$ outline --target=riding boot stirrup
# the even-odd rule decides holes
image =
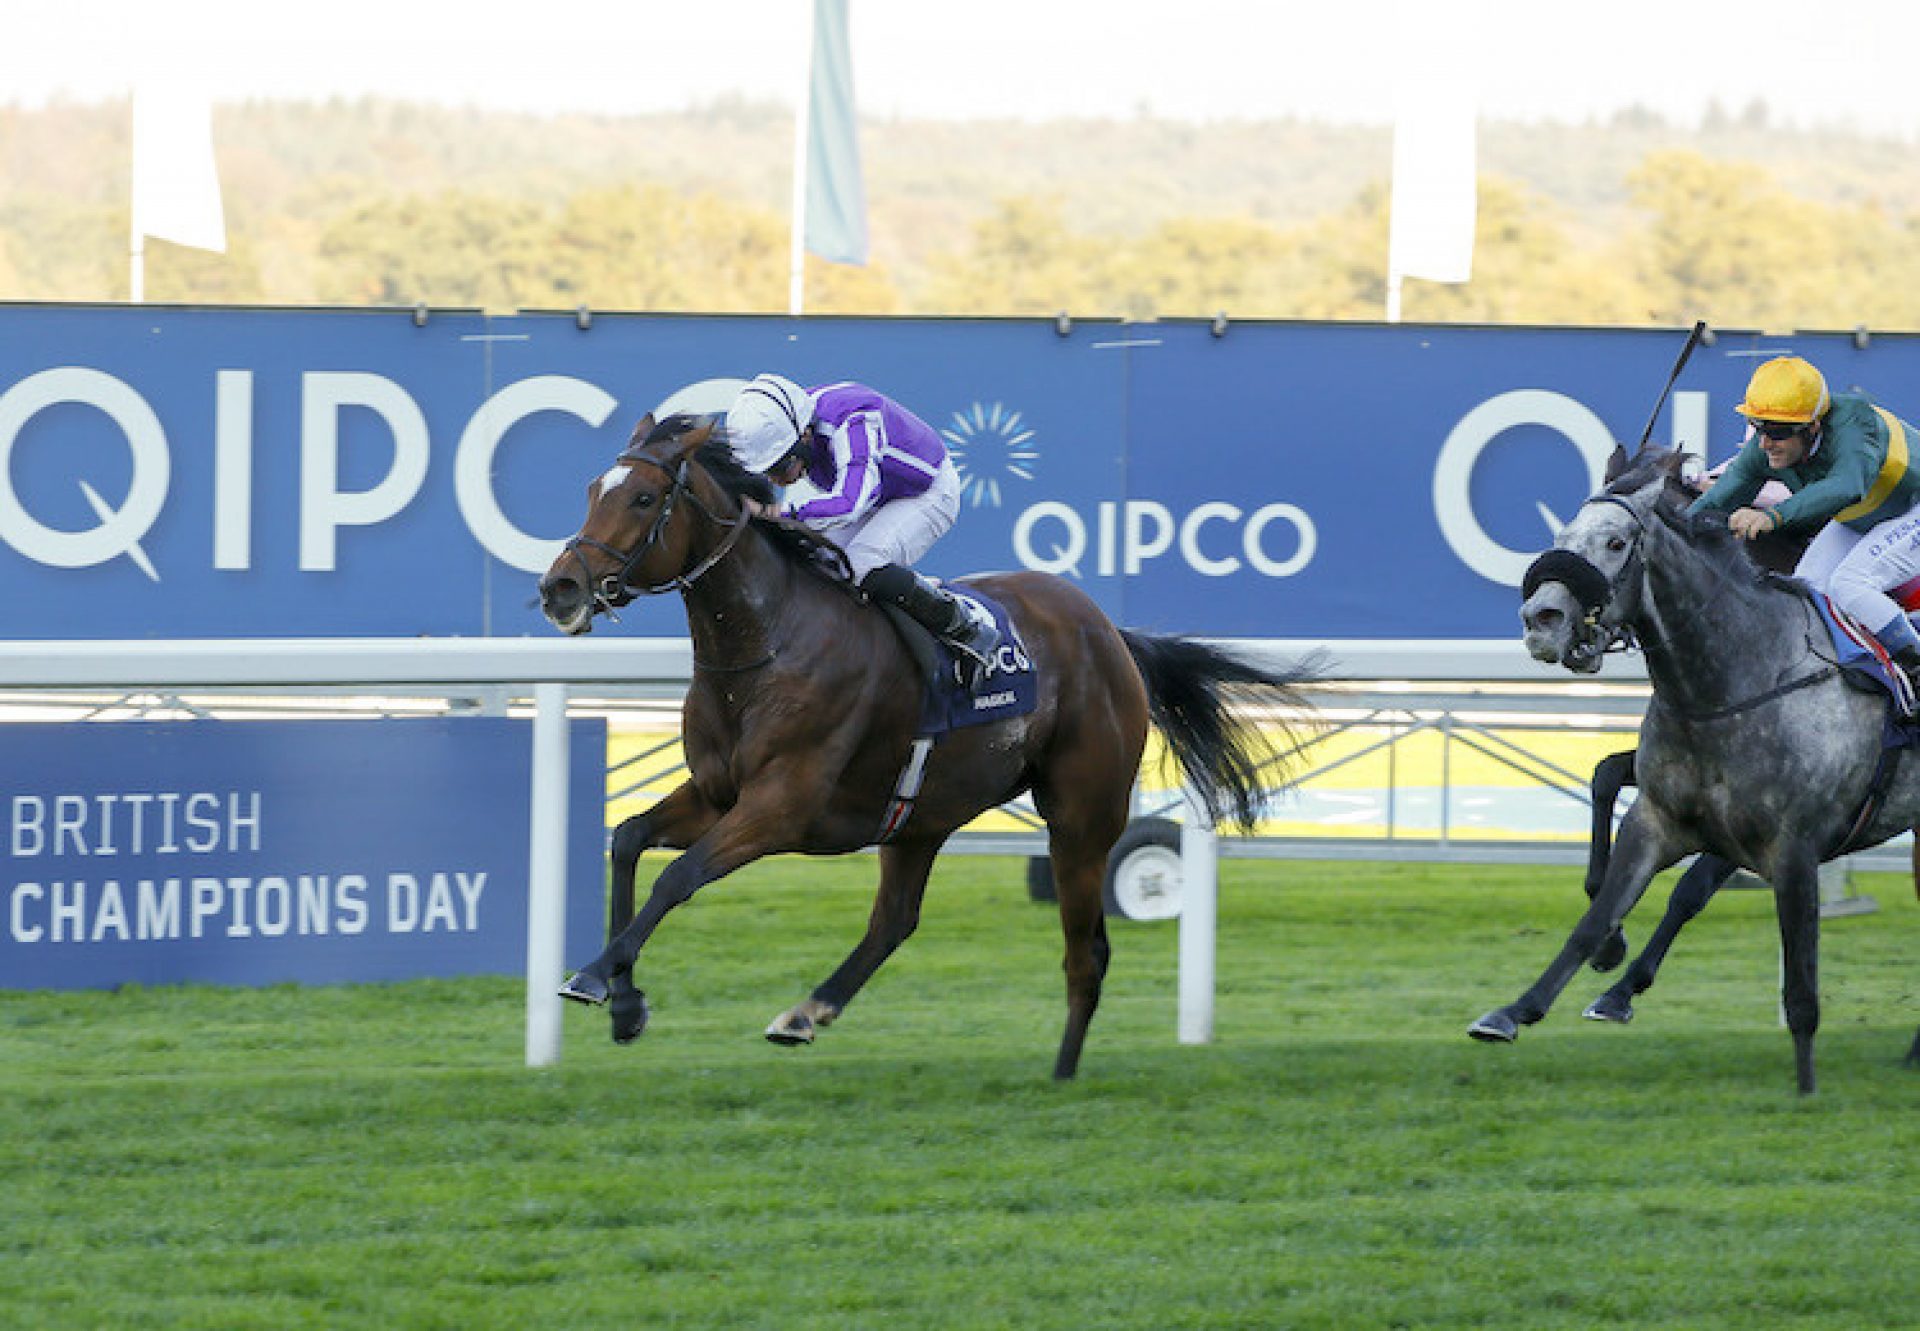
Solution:
[[[1913,690],[1916,698],[1920,700],[1920,650],[1907,645],[1889,654],[1892,662],[1905,676]]]
[[[972,661],[979,671],[983,672],[991,668],[1001,635],[990,619],[975,619],[958,600],[948,596],[952,609],[951,620],[938,636],[956,651]]]

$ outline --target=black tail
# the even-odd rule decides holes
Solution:
[[[1248,702],[1294,709],[1310,708],[1300,688],[1323,675],[1325,663],[1317,656],[1278,672],[1192,639],[1158,636],[1122,629],[1124,639],[1147,684],[1152,719],[1216,823],[1230,819],[1249,832],[1257,820],[1264,792],[1286,785],[1289,761],[1299,745],[1284,718],[1273,720],[1287,744],[1283,753],[1254,723],[1228,709],[1227,686],[1242,686]]]

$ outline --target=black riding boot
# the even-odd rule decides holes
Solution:
[[[902,565],[888,564],[869,571],[860,584],[872,596],[894,603],[976,666],[976,678],[990,666],[1001,636],[991,623],[977,622],[949,592]]]
[[[1916,698],[1920,698],[1920,648],[1904,646],[1890,654],[1895,665],[1903,672],[1914,689]]]

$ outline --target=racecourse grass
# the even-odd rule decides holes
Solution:
[[[1576,871],[1229,861],[1223,867],[1216,1041],[1189,1048],[1175,1042],[1176,927],[1116,921],[1108,989],[1076,1084],[1048,1079],[1064,1009],[1054,911],[1027,901],[1019,861],[949,857],[938,867],[921,930],[813,1049],[776,1049],[758,1032],[838,961],[865,921],[873,861],[775,861],[715,887],[666,922],[642,964],[655,1024],[636,1046],[612,1047],[601,1014],[570,1008],[560,1068],[522,1067],[523,990],[511,979],[251,991],[194,988],[0,995],[0,1328],[847,1328],[1888,1327],[1920,1324],[1920,1074],[1900,1065],[1920,1017],[1920,908],[1904,879],[1864,877],[1881,910],[1825,924],[1819,1095],[1794,1094],[1789,1039],[1778,1024],[1776,927],[1765,893],[1727,892],[1696,922],[1630,1028],[1583,1023],[1578,1011],[1606,981],[1584,972],[1553,1015],[1510,1048],[1472,1044],[1463,1028],[1537,974],[1577,913]]]

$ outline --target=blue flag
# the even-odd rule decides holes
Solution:
[[[848,0],[814,0],[813,45],[810,70],[805,249],[831,262],[860,265],[867,261],[868,244],[849,41]]]

